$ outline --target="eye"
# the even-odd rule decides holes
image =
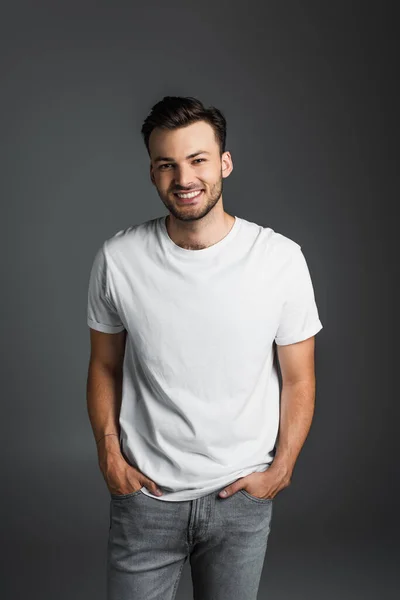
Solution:
[[[167,170],[165,169],[173,165],[170,163],[163,163],[163,164],[159,166],[159,170]],[[208,159],[202,158],[198,158],[200,159],[194,159],[193,163],[194,162],[196,163],[198,161],[204,161],[204,162]]]

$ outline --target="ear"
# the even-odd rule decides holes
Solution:
[[[153,171],[152,165],[150,163],[150,178],[153,185],[155,185],[155,183]]]
[[[229,176],[233,169],[233,164],[231,155],[229,151],[227,151],[222,154],[221,158],[222,166],[222,177],[225,178]]]

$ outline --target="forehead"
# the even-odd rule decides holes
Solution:
[[[210,124],[204,121],[200,121],[189,125],[172,130],[168,130],[160,128],[155,128],[152,132],[149,139],[149,147],[151,156],[153,159],[157,156],[163,156],[178,159],[191,153],[196,152],[200,149],[206,150],[210,152],[219,148],[216,140],[214,131]]]

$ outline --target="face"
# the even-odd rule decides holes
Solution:
[[[219,146],[212,127],[206,121],[199,121],[188,126],[172,130],[164,130],[160,128],[155,128],[150,135],[149,146],[151,159],[150,172],[151,179],[161,199],[166,207],[175,218],[184,221],[192,221],[200,219],[209,213],[222,198],[223,178],[227,177],[233,169],[231,157],[229,152],[224,152],[220,157]],[[195,190],[198,194],[194,197],[185,198],[179,197],[177,193],[187,193]]]

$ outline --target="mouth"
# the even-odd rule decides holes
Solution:
[[[179,193],[174,192],[174,196],[177,198],[180,203],[187,204],[192,203],[196,201],[200,198],[204,191],[205,190],[195,190],[190,192],[184,193],[179,192]]]

